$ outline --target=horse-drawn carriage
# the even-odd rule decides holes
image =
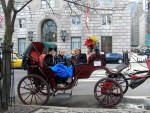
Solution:
[[[73,65],[73,74],[70,82],[65,85],[64,87],[60,87],[58,86],[56,81],[58,78],[49,67],[44,65],[44,59],[46,55],[47,54],[43,54],[44,49],[47,47],[56,48],[56,45],[52,43],[48,44],[40,42],[32,42],[25,51],[23,59],[23,66],[27,71],[27,76],[23,77],[19,83],[18,86],[17,92],[20,99],[23,103],[29,105],[33,104],[40,105],[47,104],[45,103],[49,100],[49,96],[53,96],[55,95],[57,91],[69,90],[73,88],[76,84],[78,80],[78,79],[82,79],[89,78],[92,72],[99,69],[104,69],[108,75],[112,76],[116,76],[121,75],[121,71],[125,68],[127,67],[127,65],[123,65],[119,67],[117,71],[113,71],[104,66],[103,61],[103,59],[101,58],[95,60],[91,63],[90,64],[86,63],[86,64]],[[115,81],[115,80],[107,78],[105,78],[100,80],[95,84],[94,93],[96,99],[97,99],[98,103],[104,106],[113,106],[119,103],[123,96],[123,92],[127,89],[122,89],[121,83]]]

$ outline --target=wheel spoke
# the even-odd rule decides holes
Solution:
[[[107,94],[107,104],[109,104],[109,96]]]
[[[106,94],[102,101],[104,102],[105,98],[106,100]]]
[[[26,87],[20,87],[20,88],[28,90],[32,90],[32,87],[31,89]]]
[[[29,86],[31,88],[29,85],[30,84],[27,84],[25,80],[23,82],[27,85],[25,86]]]
[[[20,95],[30,94],[29,93],[31,92],[28,92],[24,93],[20,93]]]
[[[33,89],[33,85],[31,79],[30,80],[30,81],[32,89]]]
[[[31,105],[33,97],[33,94],[31,98],[30,105]]]
[[[26,97],[25,102],[27,98],[28,99],[31,95],[30,93],[28,97]]]
[[[124,81],[122,82],[119,82],[119,86],[120,85],[123,83],[124,83]]]
[[[37,93],[40,95],[48,95],[48,93],[47,92],[43,92],[41,91]]]
[[[102,92],[97,90],[96,90],[96,92]]]
[[[96,96],[98,97],[102,97],[104,95],[98,95],[100,96]]]
[[[111,99],[113,103],[115,103],[111,95],[110,94],[110,99]]]
[[[35,102],[36,100],[36,105],[38,105],[36,96],[34,94]]]
[[[36,95],[40,100],[42,103],[42,100],[37,93]]]
[[[100,86],[99,84],[98,87],[102,88],[101,84]]]

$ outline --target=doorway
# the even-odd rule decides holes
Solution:
[[[102,36],[101,39],[101,51],[107,53],[111,53],[112,51],[112,36]]]

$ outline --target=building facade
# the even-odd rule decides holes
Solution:
[[[86,7],[81,7],[80,5],[76,6],[72,3],[68,3],[62,0],[49,0],[47,4],[46,0],[35,0],[30,3],[28,7],[27,7],[19,13],[16,19],[15,26],[15,31],[13,35],[14,49],[15,52],[23,53],[25,49],[31,41],[38,41],[55,42],[57,45],[57,50],[64,49],[66,53],[70,53],[71,49],[80,48],[82,52],[87,53],[87,49],[84,43],[88,35],[96,36],[99,40],[99,47],[101,51],[106,52],[121,52],[130,48],[131,42],[131,31],[130,10],[129,1],[127,0],[77,0],[79,4],[88,4],[88,6],[93,7],[97,9],[96,11],[89,8],[89,21],[88,23],[89,29],[86,28],[85,21],[86,11]],[[3,38],[5,25],[3,20],[0,26],[0,41],[2,42]],[[19,8],[21,4],[16,2],[16,7]],[[66,35],[65,39],[61,36]]]
[[[147,27],[148,29],[148,0],[139,0],[136,5],[132,15],[131,18],[131,23],[132,21],[131,27],[132,25],[131,30],[131,45],[135,47],[141,47],[146,45],[146,37],[148,32]]]

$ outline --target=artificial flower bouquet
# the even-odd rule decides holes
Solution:
[[[85,44],[87,47],[88,48],[92,51],[95,47],[98,41],[98,38],[93,36],[88,36],[86,40],[85,39]]]

